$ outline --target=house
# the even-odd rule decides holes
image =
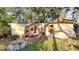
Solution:
[[[49,38],[51,36],[51,32],[53,34],[54,33],[55,38],[64,39],[72,38],[76,38],[76,37],[73,25],[73,21],[70,21],[63,20],[59,21],[49,22],[46,27],[46,34]],[[52,35],[52,37],[53,37],[53,36]]]

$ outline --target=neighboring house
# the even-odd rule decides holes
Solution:
[[[65,9],[67,8],[63,9],[62,11],[59,19],[64,19],[69,20],[73,20],[75,17],[74,9],[72,8]]]
[[[66,15],[65,19],[72,20],[73,20],[74,16],[73,17],[74,13],[73,14],[74,11],[73,10],[69,10]]]

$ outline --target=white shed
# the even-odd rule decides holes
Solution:
[[[11,27],[11,31],[12,35],[19,35],[20,36],[24,34],[25,32],[25,26],[27,25],[23,24],[13,23],[9,23],[9,24]]]

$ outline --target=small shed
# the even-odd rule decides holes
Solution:
[[[12,35],[16,35],[20,36],[24,35],[25,31],[25,28],[26,24],[13,23],[9,23],[9,24],[11,27],[11,33]]]

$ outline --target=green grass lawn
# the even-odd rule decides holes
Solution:
[[[24,51],[54,51],[54,41],[51,39],[42,41],[36,43],[28,44],[28,46],[27,46],[23,49],[21,50]],[[67,41],[63,41],[58,39],[56,39],[56,42],[58,51],[78,51],[79,49],[71,46],[72,47],[68,47],[72,44],[75,44],[75,41],[71,39]]]
[[[49,39],[47,40],[41,40],[37,42],[28,44],[25,48],[20,51],[54,51],[54,45],[55,47],[54,42],[54,40],[53,39]],[[57,47],[58,50],[56,51],[77,51],[79,50],[79,42],[78,44],[79,41],[77,40],[70,39],[66,41],[61,41],[63,40],[56,39],[56,43]],[[0,42],[0,50],[6,48],[8,45],[10,41],[8,40],[4,40]],[[71,44],[72,46],[72,44],[76,46],[74,47],[69,47]],[[68,49],[69,50],[67,50],[67,49]]]
[[[40,42],[29,44],[23,49],[21,50],[24,51],[40,51],[42,47],[42,42],[40,40]]]

